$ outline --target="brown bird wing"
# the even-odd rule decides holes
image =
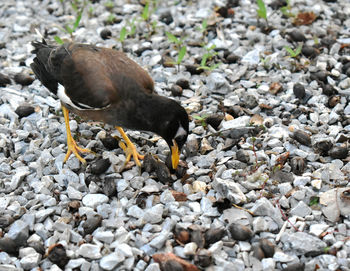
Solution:
[[[113,80],[121,75],[134,79],[140,85],[144,87],[139,88],[148,93],[153,93],[153,81],[145,70],[129,58],[123,53],[111,49],[101,48],[89,45],[75,44],[70,44],[64,47],[67,53],[60,66],[60,80],[65,88],[65,93],[74,103],[97,109],[105,107],[112,103],[118,103],[120,96],[119,92],[123,86],[118,84],[118,80]]]

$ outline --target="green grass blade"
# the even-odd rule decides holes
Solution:
[[[125,25],[121,30],[120,32],[119,39],[122,43],[124,40],[125,40],[127,32]]]
[[[292,49],[288,46],[284,46],[284,48],[290,55],[291,56],[293,57],[295,54],[294,50]]]
[[[266,21],[267,17],[267,13],[265,4],[263,0],[257,0],[257,4],[259,9],[258,8],[257,13],[259,17],[265,19]]]
[[[177,38],[171,33],[166,31],[165,33],[167,36],[169,41],[172,42],[176,44],[178,44],[179,41],[178,38]]]
[[[61,45],[64,44],[64,43],[60,37],[58,36],[54,36],[54,40],[57,41],[55,42]]]
[[[143,19],[143,20],[147,21],[149,17],[149,2],[148,0],[145,6],[141,15],[141,16]]]
[[[83,9],[78,13],[78,15],[74,23],[73,27],[73,31],[75,31],[78,27],[82,17]]]
[[[182,46],[184,47],[181,47],[180,51],[179,51],[177,64],[180,64],[183,59],[185,55],[187,50],[186,46]]]

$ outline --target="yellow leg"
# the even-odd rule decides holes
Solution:
[[[79,147],[73,138],[71,134],[71,132],[69,122],[69,112],[67,108],[63,106],[62,105],[62,109],[65,121],[67,136],[67,144],[68,150],[65,157],[64,162],[66,162],[72,153],[83,163],[85,164],[86,162],[86,160],[81,157],[79,153],[79,152],[83,152],[94,153],[90,150]]]
[[[121,127],[116,126],[116,128],[119,132],[123,138],[126,143],[126,146],[124,142],[120,142],[119,145],[124,151],[126,155],[126,159],[125,164],[129,162],[131,158],[132,155],[134,159],[137,166],[141,167],[141,164],[139,160],[140,158],[141,160],[145,157],[144,156],[139,154],[137,151],[135,146],[130,140]]]

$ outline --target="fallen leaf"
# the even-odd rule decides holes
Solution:
[[[259,107],[262,109],[268,109],[268,110],[272,109],[272,106],[265,104],[261,103],[263,104],[259,104]]]
[[[274,82],[270,84],[270,88],[269,89],[270,93],[275,94],[276,94],[282,90],[283,88],[281,84],[277,82]]]
[[[298,14],[293,23],[295,24],[293,25],[308,25],[312,23],[317,17],[315,13],[313,12],[302,12]]]

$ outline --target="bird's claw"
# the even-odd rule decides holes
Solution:
[[[135,145],[131,143],[131,144],[126,145],[125,143],[120,141],[119,144],[119,145],[124,151],[126,155],[126,159],[124,165],[125,165],[131,160],[131,156],[132,156],[135,162],[138,167],[141,167],[141,163],[142,162],[138,161],[144,159],[144,155],[140,155],[137,151]]]
[[[64,159],[64,162],[66,162],[72,153],[76,156],[76,157],[81,163],[86,164],[86,160],[84,158],[83,159],[79,153],[90,153],[95,154],[94,152],[89,149],[82,148],[78,146],[74,139],[71,137],[72,138],[68,138],[67,141],[68,150]]]

